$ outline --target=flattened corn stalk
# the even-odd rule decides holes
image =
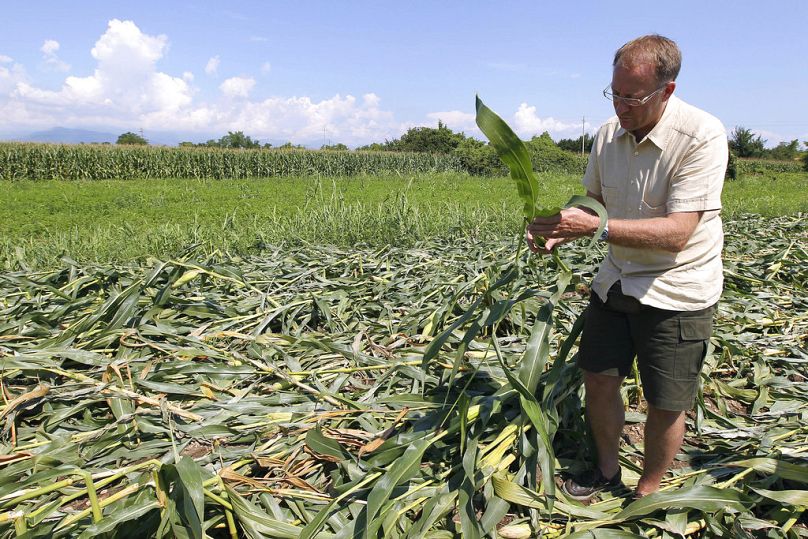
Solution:
[[[142,266],[68,267],[36,275],[36,280],[0,279],[4,302],[0,333],[0,366],[8,404],[45,382],[48,393],[5,409],[5,427],[16,426],[17,445],[3,445],[0,460],[0,534],[5,537],[24,532],[76,535],[105,526],[120,528],[133,524],[126,514],[138,514],[139,526],[154,533],[171,513],[184,515],[173,525],[191,527],[193,508],[181,513],[176,491],[198,492],[203,500],[202,526],[208,535],[296,536],[335,500],[318,533],[324,537],[352,525],[368,506],[370,493],[418,440],[432,440],[410,478],[393,487],[386,501],[377,502],[380,531],[395,536],[420,536],[431,530],[458,533],[474,525],[458,511],[473,507],[486,534],[509,513],[515,528],[557,537],[601,529],[662,535],[651,509],[628,509],[620,498],[608,498],[587,508],[557,496],[552,508],[537,474],[536,489],[529,485],[524,450],[540,433],[521,417],[520,395],[508,386],[499,358],[511,369],[524,354],[536,312],[552,298],[553,260],[524,262],[510,283],[491,289],[514,256],[510,239],[485,244],[344,252],[313,247],[288,252],[285,259],[205,259],[174,265],[169,261]],[[755,325],[756,320],[786,321],[787,309],[806,310],[806,262],[795,245],[773,282],[765,281],[773,257],[796,239],[804,246],[805,234],[794,219],[755,222],[760,230],[776,228],[791,238],[751,249],[727,226],[727,294],[718,313],[715,353],[709,358],[700,405],[692,421],[701,434],[686,441],[681,465],[664,483],[661,513],[686,505],[688,488],[723,486],[728,500],[717,498],[689,509],[685,532],[733,535],[733,522],[756,518],[776,527],[781,537],[798,537],[805,529],[797,492],[807,484],[806,459],[804,348],[805,321],[797,315],[793,324]],[[576,348],[558,335],[569,335],[586,298],[563,287],[568,301],[554,309],[548,366],[540,372],[537,396],[554,431],[555,469],[564,470],[587,454],[581,440],[580,385],[569,361]],[[484,295],[479,307],[489,309],[478,337],[463,340],[480,311],[450,333],[424,371],[419,368],[426,347]],[[178,465],[168,434],[175,438],[179,460],[192,458],[203,471],[198,484],[178,477],[160,487],[166,468]],[[232,280],[195,278],[175,288],[171,286],[191,265],[255,285],[240,286]],[[497,308],[531,290],[551,290],[525,299],[527,315],[514,308],[496,324]],[[643,442],[627,440],[620,455],[625,464],[634,464]],[[84,479],[70,474],[70,467],[87,471],[98,495],[94,504]],[[312,453],[308,434],[319,428],[327,445]],[[568,254],[580,268],[590,256],[573,245]],[[360,265],[381,278],[371,282],[356,277]],[[107,282],[73,297],[81,282]],[[359,450],[385,433],[390,434],[371,452]],[[278,372],[309,387],[308,392],[279,378]],[[490,353],[490,336],[495,336],[500,355]],[[45,493],[41,490],[69,479],[71,483]],[[761,285],[731,276],[739,271]],[[762,497],[761,492],[799,504]]]

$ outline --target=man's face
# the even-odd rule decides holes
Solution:
[[[651,131],[663,114],[668,99],[676,86],[674,82],[668,82],[663,89],[654,95],[641,106],[630,106],[618,99],[613,101],[613,105],[622,127],[641,139]],[[654,66],[649,63],[628,68],[620,66],[614,67],[611,88],[614,95],[629,98],[644,98],[660,88],[661,84],[657,81]]]

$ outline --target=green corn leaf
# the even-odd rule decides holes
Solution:
[[[473,497],[476,490],[475,480],[475,476],[478,452],[478,438],[471,437],[465,441],[465,449],[462,460],[463,476],[459,489],[458,509],[460,516],[462,535],[471,539],[479,539],[482,535],[482,531],[476,517],[476,511],[473,501]]]
[[[239,524],[246,535],[252,539],[263,539],[267,537],[272,537],[280,539],[297,539],[300,535],[302,529],[296,526],[282,522],[272,518],[249,501],[245,499],[229,486],[225,485],[229,500],[233,507],[233,511]],[[333,534],[321,532],[316,537],[323,539],[334,538]]]
[[[314,453],[332,458],[338,461],[347,460],[352,458],[350,454],[342,446],[338,441],[332,438],[326,437],[318,426],[308,431],[305,440],[306,444]]]
[[[808,491],[804,490],[790,490],[774,491],[750,487],[752,491],[771,500],[786,504],[803,507],[808,507]]]
[[[544,371],[550,352],[549,338],[553,323],[553,311],[567,287],[571,279],[571,271],[561,271],[556,286],[556,290],[546,303],[541,307],[535,321],[523,356],[520,363],[519,372],[519,379],[531,395],[535,395],[539,384],[539,379]]]
[[[496,494],[502,499],[521,506],[537,509],[548,509],[548,501],[547,497],[507,479],[504,475],[497,473],[492,476],[492,483]],[[610,518],[607,513],[584,506],[569,504],[556,500],[554,507],[556,514],[570,516],[583,519],[604,520]]]
[[[183,489],[183,498],[182,503],[179,508],[185,516],[185,521],[188,522],[192,533],[192,537],[202,539],[202,525],[204,517],[203,470],[199,464],[194,461],[191,457],[183,456],[176,465],[179,479]]]
[[[174,534],[183,534],[193,539],[202,539],[203,535],[202,525],[204,521],[203,469],[191,458],[184,455],[176,464],[170,464],[162,466],[159,473],[168,491],[170,501],[175,509],[171,513],[169,523]]]
[[[103,534],[117,529],[123,524],[135,521],[132,525],[137,525],[137,521],[144,515],[153,510],[161,508],[158,501],[152,498],[144,498],[138,503],[117,509],[106,515],[104,519],[84,529],[77,539],[90,539],[101,536]]]
[[[728,464],[730,466],[734,466],[754,469],[755,471],[778,476],[784,479],[800,482],[804,484],[808,484],[808,466],[796,464],[772,458],[762,457],[735,461]]]
[[[605,207],[598,201],[591,197],[580,195],[575,195],[565,204],[564,208],[577,207],[583,207],[591,210],[599,217],[599,225],[597,230],[591,238],[589,245],[590,248],[596,244],[607,223],[608,215]]]
[[[520,403],[524,415],[535,428],[542,443],[537,449],[539,453],[539,462],[542,473],[542,483],[548,498],[549,511],[552,512],[554,503],[556,486],[554,481],[555,469],[555,455],[552,445],[552,438],[548,418],[533,394],[524,385],[510,370],[504,362],[499,346],[497,338],[493,336],[493,343],[504,372],[509,383],[519,393]]]
[[[368,527],[366,531],[365,537],[375,537],[377,531],[381,525],[381,510],[389,499],[395,487],[413,477],[420,465],[424,453],[431,444],[429,439],[421,439],[408,446],[403,455],[391,464],[387,471],[376,483],[368,496],[366,510]]]
[[[595,531],[583,531],[574,533],[566,536],[567,539],[641,539],[644,537],[624,530],[614,529],[602,529],[602,528]]]
[[[524,144],[508,125],[499,116],[484,105],[481,99],[477,95],[476,100],[476,123],[489,140],[496,150],[500,158],[509,168],[511,177],[515,180],[519,195],[524,203],[523,213],[526,219],[530,221],[544,210],[549,215],[556,213],[558,209],[546,210],[538,207],[538,181],[532,167],[532,163],[528,152]]]
[[[650,514],[659,509],[676,508],[686,507],[708,512],[724,510],[730,510],[739,512],[744,511],[749,501],[738,491],[718,488],[702,485],[697,485],[673,491],[660,491],[634,501],[614,517],[614,522],[621,522]]]

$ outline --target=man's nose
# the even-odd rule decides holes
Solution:
[[[616,113],[619,115],[628,111],[631,107],[630,107],[621,100],[615,100],[613,103],[614,108]]]

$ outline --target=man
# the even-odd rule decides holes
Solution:
[[[712,326],[712,317],[723,286],[721,255],[723,243],[720,196],[728,158],[727,133],[719,120],[673,96],[682,56],[675,42],[658,35],[647,35],[626,43],[614,56],[612,81],[603,94],[612,101],[616,114],[597,133],[583,181],[589,195],[605,204],[609,223],[601,238],[609,243],[608,254],[595,277],[580,346],[578,364],[584,372],[586,413],[599,459],[593,469],[564,483],[564,491],[574,499],[586,500],[602,490],[622,487],[618,450],[624,422],[624,409],[619,389],[636,356],[648,407],[644,438],[645,448],[643,472],[636,488],[635,498],[656,491],[681,445],[685,430],[685,412],[692,408]],[[552,217],[536,218],[527,228],[527,241],[533,252],[548,252],[561,243],[592,234],[598,229],[598,217],[578,208],[569,208]],[[547,239],[543,246],[535,242],[538,237]]]

